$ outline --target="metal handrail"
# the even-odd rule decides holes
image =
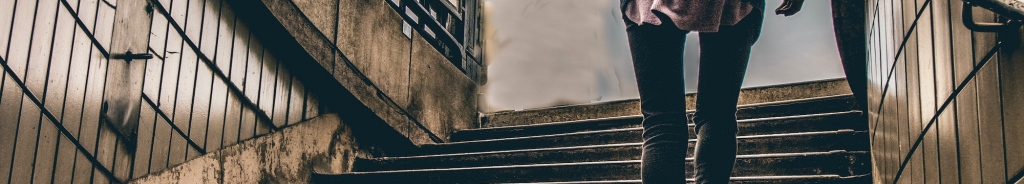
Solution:
[[[464,47],[462,43],[462,39],[456,36],[433,17],[430,14],[425,7],[416,0],[398,0],[398,2],[394,1],[386,1],[405,21],[414,26],[414,29],[422,35],[429,35],[433,34],[430,43],[433,46],[440,52],[454,65],[461,70],[465,70],[462,66],[463,59],[466,55]],[[449,14],[456,19],[458,26],[462,25],[461,15],[451,7],[445,4],[444,0],[419,0],[431,4],[441,4],[446,5],[448,12],[440,12]],[[423,28],[439,31],[429,32]],[[415,18],[407,14],[406,11],[412,13]],[[460,30],[456,30],[458,33]]]
[[[462,14],[462,10],[453,5],[447,0],[432,0],[430,1],[425,1],[428,3],[435,3],[433,4],[444,6],[451,15],[459,21],[463,20]]]
[[[969,2],[981,7],[988,9],[1001,15],[1010,18],[1018,20],[1024,20],[1024,0],[964,0],[964,2]]]
[[[967,1],[964,1],[962,11],[962,19],[965,26],[969,29],[973,31],[982,32],[999,32],[1012,29],[1017,28],[1021,26],[1021,22],[1018,20],[1008,20],[1004,22],[998,22],[994,23],[986,22],[983,23],[975,22],[973,18],[973,9],[974,5]]]

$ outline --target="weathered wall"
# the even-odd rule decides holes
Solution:
[[[412,46],[414,62],[411,63],[410,73],[409,94],[410,104],[405,108],[431,131],[447,141],[450,133],[455,131],[479,127],[477,106],[477,88],[476,84],[449,62],[421,37],[419,33],[414,33]]]
[[[477,127],[477,87],[475,83],[447,60],[414,30],[403,31],[403,18],[383,0],[295,0],[294,2],[316,28],[334,43],[347,60],[389,99],[395,103],[398,109],[387,107],[378,108],[387,111],[395,111],[410,115],[413,120],[391,119],[387,122],[418,144],[430,143],[434,141],[416,135],[428,131],[445,141],[452,131]],[[335,60],[336,72],[346,70],[341,62]],[[423,128],[416,126],[408,126],[409,123],[419,123]]]
[[[914,1],[885,1],[871,0],[867,7],[870,27],[868,72],[869,112],[874,179],[876,183],[892,183],[899,174],[898,183],[1002,183],[1019,180],[1024,163],[1024,121],[1020,112],[1024,111],[1024,99],[1021,94],[1024,89],[1024,78],[1021,74],[1024,58],[1020,36],[1022,32],[1019,27],[1004,33],[973,32],[965,27],[962,18],[962,1],[950,0]],[[973,19],[978,22],[998,22],[995,13],[974,6]],[[971,78],[972,70],[982,63],[986,64]],[[994,54],[992,58],[986,58],[990,51]],[[920,146],[912,148],[920,140]]]
[[[279,132],[247,141],[200,157],[167,170],[128,182],[140,184],[149,183],[308,183],[310,175],[313,171],[331,173],[351,172],[353,160],[357,157],[365,157],[369,155],[366,151],[360,149],[357,141],[352,134],[352,129],[346,124],[351,122],[342,122],[337,114],[326,114],[284,129]]]

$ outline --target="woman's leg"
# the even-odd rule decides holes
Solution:
[[[864,10],[865,12],[866,1],[854,0],[832,0],[832,10],[834,29],[838,48],[845,74],[849,85],[856,99],[858,110],[867,110],[867,105],[866,89],[867,85],[866,50],[865,17]]]
[[[637,81],[640,94],[641,110],[644,117],[643,122],[643,144],[641,176],[644,184],[679,183],[685,183],[685,162],[688,138],[685,103],[685,89],[683,81],[682,58],[683,47],[686,31],[680,30],[670,23],[660,26],[646,25],[638,26],[626,19],[628,37]]]
[[[698,93],[696,103],[696,112],[693,117],[698,138],[695,150],[695,178],[697,184],[710,183],[727,183],[731,174],[736,155],[736,107],[739,90],[742,83],[752,46],[759,36],[762,24],[763,16],[761,12],[753,11],[736,25],[720,27],[719,32],[713,33],[700,33],[700,41],[701,51],[698,84]]]

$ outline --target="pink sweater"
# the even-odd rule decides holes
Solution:
[[[682,30],[702,32],[717,32],[720,25],[733,25],[739,22],[744,17],[752,11],[753,7],[751,4],[743,0],[634,0],[626,6],[625,13],[630,20],[640,25],[646,24],[661,25],[662,21],[655,16],[654,12],[662,13],[672,20],[675,25]]]

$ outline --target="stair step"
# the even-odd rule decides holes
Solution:
[[[794,175],[792,176],[761,176],[731,177],[730,180],[730,184],[780,184],[803,183],[809,183],[814,184],[819,183],[824,184],[839,183],[843,184],[848,183],[852,184],[856,183],[861,184],[871,183],[871,176],[869,175],[846,176],[846,177],[835,175]],[[612,181],[582,181],[560,182],[546,182],[524,183],[513,183],[516,184],[642,184],[641,180],[614,180]],[[694,183],[694,179],[687,179],[687,183]]]
[[[421,150],[427,155],[436,154],[465,153],[510,150],[548,148],[594,145],[632,143],[642,143],[642,128],[625,128],[620,129],[580,132],[561,134],[472,141],[434,144],[426,144],[421,146]],[[861,151],[868,150],[866,131],[843,130],[779,134],[738,136],[738,154],[789,153],[841,150]],[[689,142],[688,156],[692,155],[696,140],[691,138]]]
[[[738,106],[737,119],[747,119],[773,117],[824,113],[849,111],[855,101],[853,95],[839,95],[801,99],[742,105]],[[545,117],[527,118],[528,117],[515,118],[507,120],[497,120],[484,116],[483,127],[495,127],[524,125],[544,123],[551,123],[550,118]],[[690,110],[686,112],[691,115],[694,110]]]
[[[637,160],[641,159],[641,150],[639,144],[620,144],[618,145],[609,145],[529,150],[521,150],[497,152],[401,157],[390,157],[356,160],[355,167],[362,171],[405,170],[494,166],[511,165],[546,164],[562,163]],[[778,175],[814,173],[819,174],[825,173],[829,174],[850,175],[869,173],[869,154],[865,151],[831,151],[826,152],[738,155],[733,175],[741,176],[756,175]],[[692,170],[692,158],[687,158],[686,162],[688,171]]]
[[[613,180],[632,180],[639,179],[640,160],[627,160],[625,161],[612,161],[542,164],[496,166],[432,169],[361,172],[333,175],[314,175],[314,179],[318,182],[337,182],[344,181],[352,183],[370,182],[379,183],[483,183],[506,182],[553,182],[576,181]],[[785,154],[747,155],[737,158],[737,168],[733,171],[733,176],[798,175],[821,175],[852,176],[869,172],[867,164],[868,156],[866,152],[855,152],[835,151],[833,152]],[[810,165],[822,165],[830,168],[816,167]],[[813,163],[796,163],[802,161],[807,161]],[[692,172],[687,172],[689,178]],[[800,167],[796,165],[803,165],[807,167]]]
[[[825,113],[850,111],[856,101],[854,95],[837,95],[832,96],[773,102],[746,105],[738,107],[737,115],[737,119],[748,119],[774,117],[780,117],[798,115],[818,114]],[[693,111],[688,111],[688,114],[692,114]]]
[[[547,164],[499,166],[463,168],[386,171],[364,172],[355,172],[344,174],[314,174],[312,179],[317,183],[418,183],[422,184],[441,183],[490,183],[513,182],[546,182],[604,180],[625,180],[638,179],[640,166],[639,161],[632,160],[630,161],[617,161]]]
[[[513,126],[473,129],[454,132],[451,137],[452,142],[493,139],[558,134],[587,131],[641,127],[642,115],[627,116],[562,122],[547,123]],[[757,135],[783,133],[821,131],[846,129],[867,130],[867,121],[863,121],[861,111],[847,111],[843,112],[814,114],[738,120],[739,135]],[[689,124],[690,128],[690,138],[697,138],[693,130],[693,124]]]
[[[417,156],[403,157],[386,157],[355,160],[354,167],[358,171],[404,170],[419,169],[493,166],[506,165],[544,164],[553,163],[588,162],[626,160],[640,160],[642,143],[627,143],[625,144],[615,144],[533,149],[500,151]]]

